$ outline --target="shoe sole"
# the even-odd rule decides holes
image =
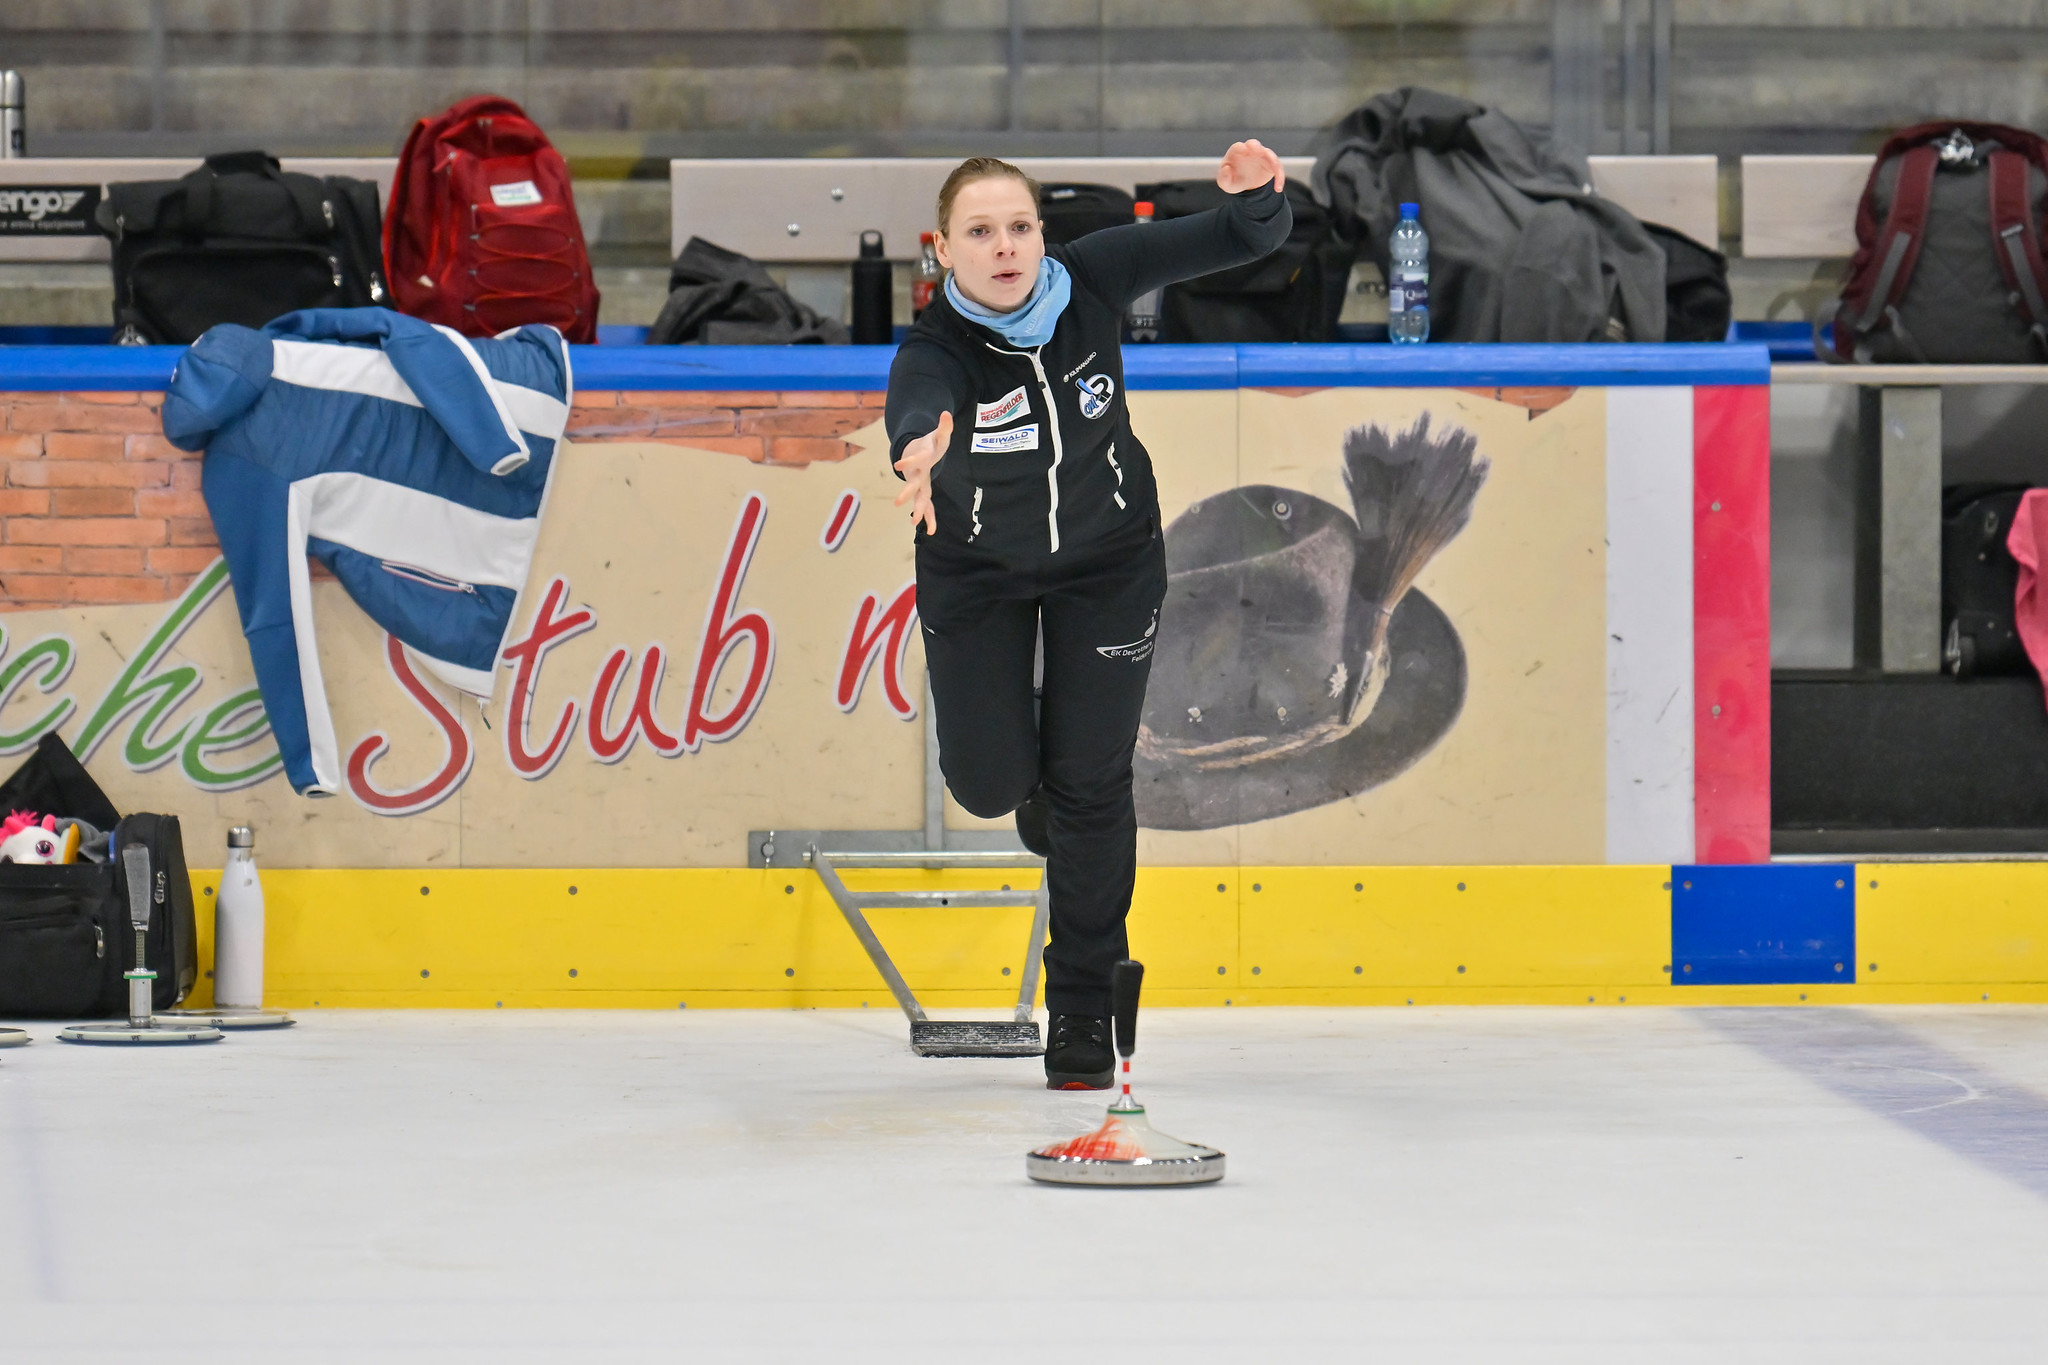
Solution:
[[[1048,1073],[1046,1088],[1055,1091],[1089,1091],[1110,1089],[1113,1085],[1114,1067],[1098,1073]]]

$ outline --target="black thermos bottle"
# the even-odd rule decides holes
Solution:
[[[889,344],[893,339],[893,272],[891,263],[884,256],[883,236],[878,230],[862,231],[858,258],[852,263],[852,339],[855,344]]]

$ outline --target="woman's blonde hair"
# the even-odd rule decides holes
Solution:
[[[1031,197],[1035,214],[1040,203],[1040,185],[1014,165],[993,157],[973,157],[962,162],[951,171],[940,189],[937,204],[938,231],[943,235],[948,230],[950,216],[958,191],[965,186],[981,180],[1005,176],[1013,177],[1022,183]]]

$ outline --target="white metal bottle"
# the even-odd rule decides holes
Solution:
[[[263,1001],[265,911],[263,892],[254,857],[252,827],[236,826],[229,831],[227,854],[216,901],[214,991],[216,1008],[261,1009]]]

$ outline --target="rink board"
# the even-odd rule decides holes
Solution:
[[[1731,890],[1702,882],[1718,869],[1681,866],[1141,868],[1131,921],[1132,953],[1147,964],[1147,1000],[1160,1005],[1746,1004],[2048,1001],[2048,864],[1844,864],[1759,866]],[[287,1007],[893,1008],[892,1001],[814,874],[742,869],[576,870],[267,870],[267,1003]],[[1023,910],[871,911],[874,927],[923,1001],[937,1008],[1001,1008],[1014,1001],[1028,921]],[[200,920],[202,983],[193,1003],[208,1004],[214,871],[192,874]],[[1007,874],[888,873],[893,887],[996,887]],[[1852,909],[1848,942],[1821,938],[1840,899]],[[846,874],[858,889],[877,874]]]

